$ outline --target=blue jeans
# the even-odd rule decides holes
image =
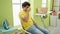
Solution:
[[[37,25],[32,25],[27,31],[31,33],[32,34],[49,34],[49,30],[48,32],[46,29],[44,29],[41,27]]]

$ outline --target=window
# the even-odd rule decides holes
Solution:
[[[12,4],[13,10],[13,18],[14,26],[22,25],[21,24],[21,23],[18,15],[20,11],[22,8],[22,6],[21,6],[23,2],[28,1],[29,3],[29,0],[12,0]]]
[[[21,4],[22,3],[26,1],[29,2],[29,0],[21,0]]]
[[[46,7],[46,0],[42,0],[42,7]]]

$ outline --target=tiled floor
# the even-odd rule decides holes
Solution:
[[[50,26],[49,25],[48,29],[50,32],[50,34],[60,34],[60,20],[58,18],[57,21],[57,26],[56,27]]]

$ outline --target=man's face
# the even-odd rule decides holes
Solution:
[[[23,8],[25,9],[24,10],[28,12],[31,10],[30,7],[31,6],[27,6]]]

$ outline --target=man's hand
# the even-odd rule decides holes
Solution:
[[[26,12],[26,13],[25,17],[21,18],[26,22],[27,22],[29,18],[29,14],[30,8],[28,8]]]
[[[37,25],[36,21],[31,18],[33,22],[34,25]]]

